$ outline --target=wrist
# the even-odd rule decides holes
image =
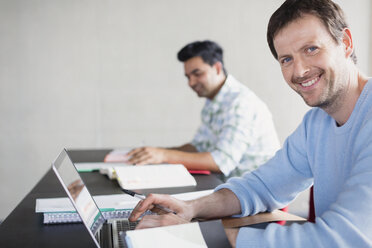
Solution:
[[[190,200],[185,202],[186,204],[186,206],[189,211],[190,216],[188,216],[188,219],[191,220],[199,217],[199,214],[197,210],[198,209],[197,205],[198,201],[194,200]]]
[[[180,163],[177,154],[178,151],[174,150],[171,150],[166,148],[162,148],[163,158],[163,163],[174,164]]]
[[[165,148],[161,148],[162,154],[162,161],[160,162],[165,163],[169,163],[170,165],[171,161],[169,153],[171,151]]]

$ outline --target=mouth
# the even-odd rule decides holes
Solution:
[[[302,82],[298,82],[302,87],[304,89],[310,89],[314,87],[312,86],[314,86],[319,82],[322,75],[319,75],[311,79],[306,80]]]
[[[193,89],[196,93],[200,94],[199,93],[201,90],[201,86],[199,85],[197,85],[193,87]]]

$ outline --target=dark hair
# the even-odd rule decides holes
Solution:
[[[184,62],[194,57],[200,56],[204,62],[212,66],[217,62],[221,62],[223,70],[226,76],[227,74],[224,66],[223,59],[223,49],[216,43],[212,41],[206,40],[204,41],[197,41],[190,43],[185,46],[178,52],[177,57],[179,61]]]
[[[334,40],[339,43],[342,37],[344,28],[348,27],[344,13],[338,5],[330,0],[286,0],[272,15],[269,22],[267,32],[267,40],[271,51],[274,57],[278,59],[277,53],[275,49],[273,39],[278,32],[291,22],[299,18],[304,14],[310,14],[319,18],[323,23]],[[352,60],[356,65],[357,59],[354,51],[351,55]]]

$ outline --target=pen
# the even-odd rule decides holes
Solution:
[[[146,196],[141,194],[137,194],[136,192],[126,189],[122,189],[123,192],[130,195],[134,197],[136,197],[142,200],[143,200],[147,197]],[[155,207],[168,213],[170,213],[177,214],[177,213],[168,208],[162,206],[157,204],[154,204]]]

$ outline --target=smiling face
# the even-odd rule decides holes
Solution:
[[[199,56],[188,59],[184,64],[185,76],[187,77],[189,86],[196,92],[199,97],[205,97],[211,99],[217,94],[224,80],[224,74],[222,70],[222,65],[218,61],[212,66],[204,62],[200,56]]]
[[[274,38],[274,45],[278,55],[278,58],[284,78],[290,87],[302,96],[307,105],[314,107],[320,107],[324,109],[328,109],[338,106],[340,102],[346,94],[348,86],[347,61],[350,56],[350,49],[345,49],[345,45],[349,42],[351,43],[351,37],[345,31],[342,42],[337,43],[331,36],[324,25],[318,17],[308,14],[303,14],[301,17],[291,22],[281,30],[278,33]]]

